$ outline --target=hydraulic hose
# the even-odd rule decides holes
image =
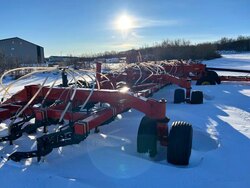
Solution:
[[[51,68],[39,67],[20,67],[22,68],[17,68],[9,70],[3,73],[3,74],[0,78],[0,84],[3,88],[0,92],[5,89],[4,85],[3,84],[3,80],[4,76],[5,76],[10,73],[14,71],[21,70],[33,69],[34,70],[39,70],[41,69],[41,71],[39,71],[39,73],[40,72],[55,70],[55,68]],[[25,75],[23,76],[16,80],[16,81],[26,77],[29,77]],[[27,75],[29,75],[29,76],[35,73],[36,72],[38,72],[38,71],[35,71],[35,72],[28,73]]]
[[[74,80],[75,81],[73,93],[70,98],[70,99],[65,108],[60,117],[59,122],[62,122],[62,120],[64,117],[66,113],[71,105],[76,93],[77,89],[77,81],[74,75],[72,75],[69,70],[66,70],[67,73],[71,74]]]
[[[32,72],[25,75],[19,78],[5,87],[3,85],[3,87],[0,91],[1,93],[4,89],[5,91],[3,95],[2,99],[4,99],[6,95],[7,94],[12,95],[8,93],[10,92],[8,92],[11,87],[20,80],[30,76],[33,74],[43,72],[48,72],[52,70],[55,70],[56,69],[51,69],[51,70],[45,69],[46,70],[41,70]],[[0,79],[1,80],[0,82],[2,82],[3,75]],[[11,72],[10,70],[9,72]]]

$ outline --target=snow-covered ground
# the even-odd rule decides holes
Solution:
[[[208,67],[224,68],[235,69],[250,70],[250,63],[249,56],[250,58],[250,53],[241,53],[237,54],[233,53],[234,54],[222,54],[222,58],[215,59],[211,61],[203,61],[203,63],[208,65]],[[228,72],[218,71],[219,76],[220,75],[229,76],[243,76],[247,75],[246,73]]]
[[[227,187],[234,187],[246,188],[250,187],[250,83],[228,82],[220,85],[212,86],[197,86],[193,85],[193,90],[202,90],[204,93],[204,104],[199,105],[183,104],[173,104],[173,96],[174,90],[178,87],[173,85],[165,88],[154,94],[153,98],[159,99],[164,98],[168,99],[167,110],[167,114],[171,119],[170,125],[173,121],[180,120],[187,121],[193,125],[194,131],[192,153],[189,166],[185,167],[174,166],[166,162],[166,148],[159,146],[158,155],[155,159],[150,159],[146,154],[138,154],[136,151],[136,139],[138,127],[143,114],[133,109],[117,117],[115,121],[102,127],[100,134],[92,134],[84,141],[79,144],[56,149],[52,153],[45,157],[43,162],[37,163],[35,158],[17,163],[3,159],[0,163],[0,187],[172,187],[188,187],[192,188],[199,187]],[[250,69],[250,53],[246,54],[228,54],[219,59],[204,62],[212,67],[242,68]],[[0,143],[0,156],[5,157],[7,153],[17,149],[22,148],[23,142],[27,135],[26,135],[14,142],[16,145],[10,146],[6,143]]]

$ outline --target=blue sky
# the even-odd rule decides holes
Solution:
[[[250,36],[250,0],[137,0],[34,0],[0,0],[0,16],[1,20],[0,31],[0,39],[12,37],[16,36],[40,45],[44,47],[46,57],[52,55],[81,55],[114,50],[119,51],[141,47],[146,45],[150,46],[165,39],[185,39],[195,43],[218,40],[222,37],[236,37],[239,35]],[[132,24],[125,31],[120,29],[117,25],[122,15],[126,15]]]

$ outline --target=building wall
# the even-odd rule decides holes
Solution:
[[[12,60],[16,61],[21,64],[26,64],[43,63],[44,61],[44,52],[43,48],[39,46],[29,42],[16,37],[17,38],[13,38],[2,40],[0,40],[0,52],[4,54],[5,58],[8,60]]]

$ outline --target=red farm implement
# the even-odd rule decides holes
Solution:
[[[45,86],[46,78],[42,84],[38,85],[27,85],[21,90],[4,101],[4,98],[8,93],[9,88],[14,84],[12,83],[0,90],[5,93],[0,108],[0,120],[4,121],[8,120],[8,135],[0,137],[0,142],[4,142],[9,141],[11,144],[25,133],[34,133],[42,126],[44,135],[36,139],[37,143],[37,150],[27,152],[17,151],[11,154],[8,158],[15,161],[19,161],[26,158],[37,157],[39,161],[41,157],[49,154],[55,148],[73,144],[77,144],[87,138],[91,131],[98,132],[98,127],[110,122],[119,114],[133,108],[146,114],[141,121],[138,131],[137,142],[137,151],[140,153],[149,153],[150,157],[155,157],[157,153],[157,142],[159,141],[162,145],[167,146],[167,158],[168,162],[179,165],[188,165],[192,144],[192,127],[189,123],[183,122],[174,122],[169,132],[167,124],[170,120],[166,115],[166,100],[163,99],[158,101],[149,97],[163,87],[169,84],[175,84],[185,89],[176,89],[174,99],[175,103],[187,102],[193,104],[199,104],[203,103],[203,95],[201,91],[191,91],[191,80],[197,80],[197,84],[219,84],[223,80],[249,81],[249,77],[242,77],[228,78],[220,77],[214,72],[215,68],[206,68],[205,65],[193,62],[177,61],[163,61],[160,62],[129,64],[124,67],[112,71],[107,73],[102,72],[101,62],[96,64],[96,71],[91,73],[86,71],[75,70],[68,68],[44,68],[36,69],[36,72],[52,71],[61,73],[62,77],[62,81],[59,85],[56,80],[49,86]],[[48,133],[48,126],[54,124],[59,125],[56,132]],[[72,78],[72,82],[67,81],[70,76]],[[1,79],[10,72],[10,71],[3,75]],[[33,73],[29,73],[26,77],[30,76]]]

